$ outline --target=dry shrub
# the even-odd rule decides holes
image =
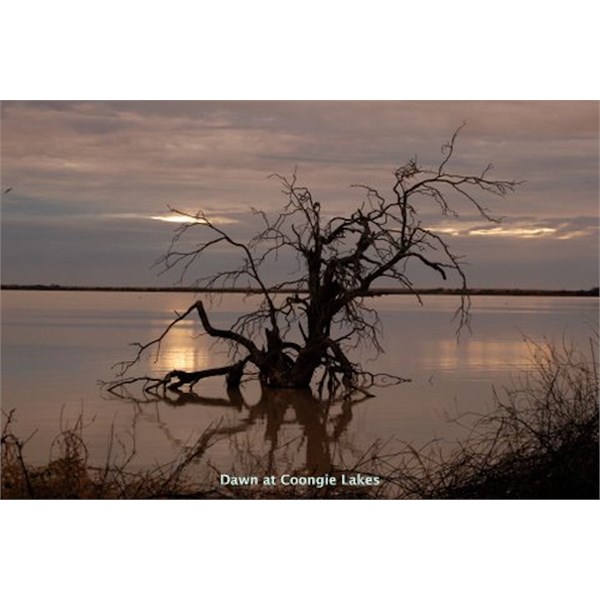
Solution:
[[[83,420],[80,415],[74,425],[66,425],[61,421],[60,432],[51,444],[51,459],[48,464],[41,467],[30,467],[24,457],[24,447],[31,437],[23,441],[13,434],[14,410],[5,416],[2,437],[2,499],[151,499],[183,497],[197,493],[190,472],[213,442],[216,428],[210,427],[189,447],[184,449],[173,462],[146,469],[131,472],[129,465],[136,454],[135,441],[121,459],[114,459],[113,446],[117,443],[126,448],[114,435],[112,430],[105,464],[100,467],[89,464],[88,453],[83,434]]]
[[[599,498],[599,474],[597,338],[590,340],[590,353],[583,352],[568,342],[535,344],[529,341],[532,354],[532,366],[512,387],[494,391],[494,407],[488,415],[476,415],[468,438],[449,453],[440,443],[434,443],[419,449],[408,446],[399,454],[387,455],[379,454],[371,458],[371,468],[385,475],[387,496],[410,498],[556,498]]]

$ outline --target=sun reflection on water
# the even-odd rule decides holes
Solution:
[[[503,340],[499,341],[487,340],[469,340],[458,344],[452,339],[445,339],[432,344],[428,352],[423,358],[424,363],[429,362],[432,367],[449,371],[479,370],[494,371],[500,371],[522,367],[530,362],[530,353],[527,342],[523,340]]]
[[[210,367],[210,344],[204,336],[199,335],[198,328],[190,324],[177,324],[167,335],[162,342],[155,366],[159,370],[169,371],[174,369],[188,371],[198,370]]]

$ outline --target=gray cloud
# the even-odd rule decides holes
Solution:
[[[440,160],[440,146],[464,119],[468,124],[460,134],[454,163],[456,170],[478,171],[492,161],[496,177],[527,180],[509,199],[489,203],[494,214],[506,216],[504,228],[550,228],[559,233],[532,239],[468,235],[484,227],[470,208],[458,205],[464,220],[457,242],[479,258],[492,246],[502,257],[487,257],[495,266],[474,275],[496,285],[523,285],[530,280],[523,269],[509,269],[515,260],[538,260],[528,267],[539,273],[545,287],[556,287],[579,272],[576,286],[590,287],[597,280],[598,154],[598,104],[593,102],[21,102],[2,103],[2,186],[15,188],[2,198],[2,250],[3,282],[75,282],[97,276],[97,283],[153,283],[148,267],[167,245],[172,226],[146,218],[165,213],[168,204],[191,212],[201,208],[242,220],[231,227],[243,237],[251,234],[247,212],[250,205],[274,211],[283,201],[278,183],[266,177],[273,172],[289,173],[297,166],[301,182],[307,184],[332,215],[352,208],[363,196],[348,186],[359,181],[389,190],[393,168],[415,155],[424,164]],[[444,226],[444,220],[424,206],[433,226]],[[563,271],[550,266],[549,255],[566,262]],[[543,257],[532,250],[540,244],[544,246]],[[68,281],[63,268],[70,264]]]

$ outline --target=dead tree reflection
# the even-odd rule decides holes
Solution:
[[[137,404],[163,403],[170,406],[174,406],[195,405],[231,408],[241,411],[248,406],[247,405],[243,395],[239,389],[231,388],[226,388],[227,398],[203,396],[190,391],[183,391],[179,389],[173,389],[166,391],[160,390],[144,390],[141,396],[130,392],[126,387],[122,387],[108,390],[110,396],[133,402]]]
[[[220,423],[213,428],[215,437],[230,438],[238,434],[258,430],[264,423],[264,437],[266,456],[266,472],[275,473],[279,470],[278,457],[279,452],[297,442],[298,453],[305,446],[304,457],[295,456],[295,468],[311,475],[322,475],[336,470],[335,459],[336,451],[353,418],[353,407],[368,397],[363,395],[358,397],[345,395],[341,398],[324,401],[315,396],[311,389],[284,389],[262,388],[259,402],[249,405],[239,388],[227,388],[227,397],[222,398],[203,396],[189,391],[171,390],[167,393],[145,392],[142,397],[131,395],[124,387],[110,392],[112,396],[141,405],[151,403],[172,406],[187,406],[194,405],[230,409],[241,414],[239,421],[234,424]],[[159,427],[164,430],[167,426],[162,420]],[[293,435],[299,429],[301,434]]]

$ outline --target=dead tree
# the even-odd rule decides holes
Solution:
[[[518,182],[490,178],[491,163],[477,175],[456,173],[449,169],[460,127],[442,148],[442,159],[435,168],[421,166],[415,158],[395,170],[390,194],[386,196],[369,185],[352,185],[365,193],[361,205],[346,216],[327,217],[320,204],[306,187],[299,185],[295,174],[290,177],[272,175],[281,185],[287,200],[280,214],[271,216],[260,210],[252,211],[261,221],[260,231],[246,243],[233,238],[226,229],[202,211],[193,214],[170,209],[186,220],[179,227],[166,254],[160,259],[165,270],[181,269],[182,279],[215,248],[225,246],[240,253],[238,267],[194,281],[197,286],[205,288],[242,287],[253,288],[262,298],[259,308],[241,316],[227,330],[212,326],[203,302],[199,300],[174,319],[158,338],[137,346],[138,353],[131,361],[120,363],[120,379],[112,387],[143,379],[146,389],[191,387],[205,377],[220,375],[226,377],[228,387],[238,387],[246,368],[254,368],[263,386],[277,388],[307,388],[316,380],[320,391],[365,389],[374,383],[403,381],[398,377],[370,373],[349,359],[349,351],[359,343],[368,343],[378,351],[382,350],[379,338],[380,324],[377,312],[365,303],[376,287],[385,281],[419,296],[407,274],[416,263],[434,272],[445,281],[453,273],[462,291],[457,312],[460,328],[467,323],[470,305],[466,278],[458,256],[453,253],[444,238],[422,221],[423,209],[432,202],[443,215],[459,217],[452,205],[462,200],[475,209],[484,220],[495,221],[483,204],[488,197],[503,197],[514,189]],[[158,346],[174,325],[196,314],[207,335],[230,343],[234,351],[233,362],[222,367],[193,372],[171,371],[162,378],[122,378],[150,347]],[[281,254],[293,255],[299,267],[292,278],[273,284],[267,283],[264,273],[270,261]],[[189,235],[200,230],[203,234],[199,242],[190,249],[182,248]]]

